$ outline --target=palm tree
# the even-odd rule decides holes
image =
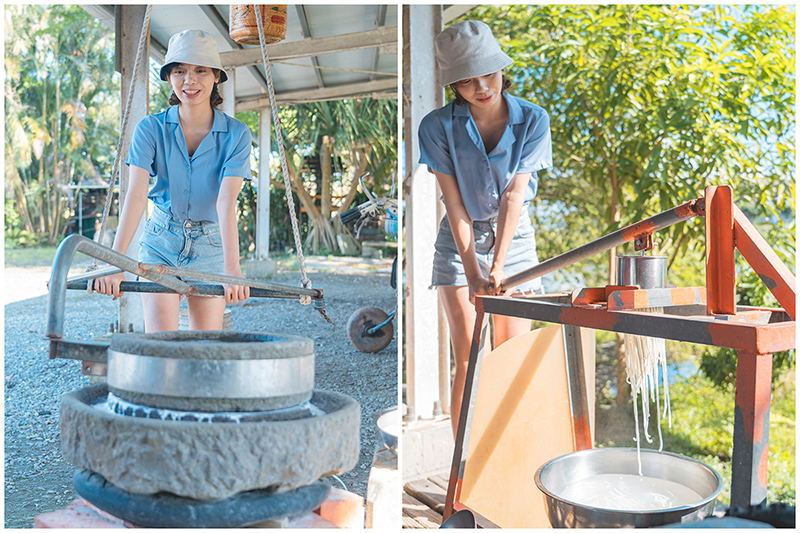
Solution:
[[[290,177],[293,188],[312,223],[306,241],[312,245],[312,251],[317,254],[322,247],[332,252],[339,250],[337,235],[343,230],[334,222],[335,214],[345,211],[357,194],[358,176],[369,170],[374,179],[373,188],[379,191],[389,189],[391,176],[396,170],[397,101],[362,98],[337,101],[305,103],[284,109],[281,113]],[[319,162],[318,167],[309,163],[317,158]],[[314,196],[308,191],[314,186]]]

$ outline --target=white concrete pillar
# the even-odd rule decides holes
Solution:
[[[245,261],[245,275],[250,278],[265,278],[274,277],[277,273],[277,262],[269,257],[270,213],[270,170],[271,146],[271,108],[261,108],[259,116],[259,166],[256,181],[257,200],[256,207],[256,244],[255,257]]]
[[[437,208],[439,193],[435,178],[424,166],[419,165],[418,127],[423,117],[443,103],[443,90],[436,85],[435,74],[434,39],[442,28],[442,7],[438,5],[409,5],[403,7],[403,80],[410,104],[405,111],[405,123],[406,179],[410,180],[409,194],[406,201],[406,271],[408,290],[406,301],[406,332],[405,351],[407,391],[407,405],[414,410],[417,418],[432,418],[434,402],[440,399],[439,339],[440,335],[438,320],[432,319],[439,316],[438,294],[433,290],[428,290],[431,278],[434,247],[439,219]]]
[[[146,10],[146,5],[116,5],[116,15],[117,45],[116,49],[121,75],[121,110],[125,109],[132,77],[136,84],[126,131],[122,132],[123,138],[119,169],[119,188],[120,210],[123,206],[129,185],[129,167],[124,164],[135,127],[148,113],[149,59],[149,40],[144,49],[138,72],[133,72],[137,50],[142,29]],[[124,293],[119,300],[119,331],[126,332],[132,330],[138,332],[144,331],[144,317],[141,296],[135,293]],[[127,251],[127,255],[136,259],[138,255],[138,243],[147,214],[146,212]],[[126,279],[135,280],[134,274],[126,273]]]
[[[256,260],[269,260],[270,213],[270,170],[271,148],[271,110],[267,108],[261,108],[259,116],[259,166],[258,171],[256,229]]]

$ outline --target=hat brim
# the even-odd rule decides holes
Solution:
[[[175,62],[170,62],[161,67],[160,72],[160,77],[162,81],[169,81],[168,79],[169,73],[173,65],[178,64]],[[219,68],[206,65],[200,65],[210,68],[215,68],[220,71],[220,79],[219,83],[224,83],[228,78],[227,74],[224,69]]]
[[[440,86],[447,86],[461,80],[488,75],[502,70],[512,65],[514,61],[504,52],[501,51],[496,54],[478,61],[472,61],[444,71],[440,70],[438,78]]]

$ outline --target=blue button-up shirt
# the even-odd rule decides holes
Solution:
[[[241,177],[249,181],[251,177],[250,163],[251,143],[251,133],[246,125],[218,110],[214,109],[214,121],[210,132],[202,141],[192,156],[189,156],[178,114],[178,106],[171,106],[163,112],[147,116],[138,124],[134,133],[126,163],[140,167],[148,171],[156,179],[148,195],[155,204],[176,218],[214,222],[218,222],[216,203],[222,181],[226,177]]]
[[[542,107],[504,92],[509,114],[505,130],[496,147],[488,155],[467,104],[457,106],[454,101],[428,114],[422,121],[419,128],[420,162],[433,170],[456,178],[467,213],[471,220],[488,220],[498,215],[500,197],[516,174],[533,173],[525,197],[525,206],[535,197],[538,185],[538,178],[536,172],[552,166],[552,149],[548,115]]]

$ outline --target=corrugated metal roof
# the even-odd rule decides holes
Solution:
[[[395,98],[397,94],[397,31],[398,21],[396,5],[289,5],[287,11],[287,34],[285,40],[268,46],[272,68],[272,76],[278,103],[283,104],[320,100],[328,100],[362,95]],[[235,70],[236,111],[268,106],[266,82],[259,47],[235,43],[228,35],[230,5],[154,5],[151,17],[151,57],[161,63],[171,34],[187,29],[201,29],[210,33],[218,42],[223,64],[228,72]],[[94,5],[82,7],[114,30],[114,5]]]

